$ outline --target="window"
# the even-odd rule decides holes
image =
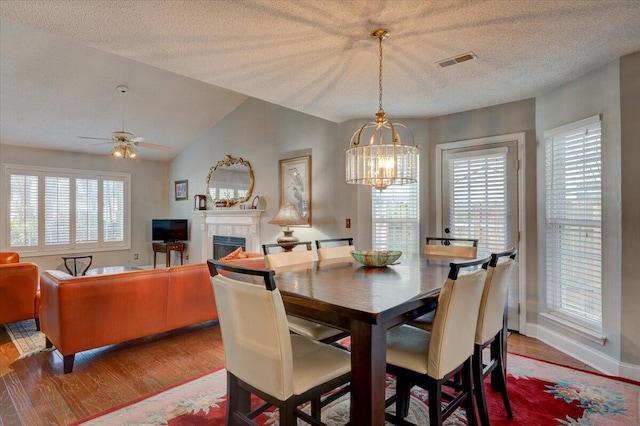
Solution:
[[[405,185],[392,185],[383,190],[372,189],[372,228],[373,249],[378,250],[399,250],[409,253],[419,253],[419,183]]]
[[[129,211],[129,175],[103,172],[80,171],[8,165],[4,165],[5,194],[9,194],[9,201],[6,205],[6,226],[9,231],[7,241],[2,241],[4,248],[26,254],[36,255],[58,251],[67,253],[75,251],[122,248],[128,248],[130,239],[129,234],[130,215]]]
[[[601,275],[602,258],[601,235],[601,120],[597,116],[545,132],[545,153],[546,213],[545,217],[546,255],[547,310],[551,314],[596,332],[602,332],[602,298]]]

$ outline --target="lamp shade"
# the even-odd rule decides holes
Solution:
[[[296,208],[292,203],[286,203],[281,205],[279,210],[275,217],[271,219],[268,223],[275,225],[283,226],[298,225],[305,225],[306,221],[301,217]]]

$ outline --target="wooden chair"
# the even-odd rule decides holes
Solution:
[[[387,373],[397,376],[396,394],[387,400],[386,406],[396,403],[396,415],[386,414],[386,420],[395,424],[412,424],[403,419],[408,411],[411,387],[416,384],[428,391],[430,424],[439,425],[459,407],[464,406],[470,426],[476,425],[476,419],[473,400],[472,369],[472,360],[475,332],[481,298],[487,273],[483,267],[471,273],[459,274],[461,267],[482,265],[490,260],[488,258],[459,263],[451,263],[449,275],[442,288],[439,297],[440,308],[436,311],[432,333],[408,325],[402,325],[387,333]],[[444,384],[455,389],[455,394],[443,390]],[[443,408],[443,401],[448,404]]]
[[[279,425],[284,426],[297,424],[297,417],[313,425],[320,425],[321,407],[336,399],[335,395],[321,399],[323,394],[351,382],[350,355],[347,351],[301,336],[289,334],[285,309],[280,293],[273,279],[274,271],[245,268],[209,260],[208,265],[212,275],[211,280],[217,303],[227,372],[227,424],[254,424],[251,420],[271,406],[279,408]],[[250,394],[256,395],[266,402],[251,410]],[[297,407],[311,400],[311,416],[305,413]],[[347,386],[335,394],[341,396],[349,390]],[[234,273],[225,275],[218,274],[219,269]],[[246,281],[234,279],[239,275]]]
[[[348,237],[346,238],[340,238],[317,240],[315,242],[319,260],[324,260],[345,257],[350,257],[350,253],[355,250],[352,237]]]
[[[428,255],[444,256],[466,258],[475,258],[477,254],[478,239],[448,238],[426,237],[425,254]]]
[[[347,332],[288,314],[289,327],[290,331],[297,334],[326,343],[333,343],[349,335]],[[288,266],[305,263],[310,263],[314,261],[313,253],[311,250],[311,243],[301,243],[307,246],[307,250],[276,253],[270,253],[265,255],[265,260],[266,268],[277,271]]]
[[[482,426],[490,425],[485,392],[483,384],[485,378],[490,374],[492,389],[500,391],[508,418],[512,420],[513,416],[507,391],[506,370],[506,314],[508,287],[515,264],[517,249],[512,249],[499,253],[492,253],[488,268],[488,272],[482,296],[475,335],[473,365],[474,391],[480,419]],[[487,364],[483,364],[483,351],[486,347],[490,348],[490,358]],[[499,263],[500,258],[509,258],[506,260]]]

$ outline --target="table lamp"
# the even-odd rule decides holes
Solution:
[[[288,227],[291,225],[306,225],[306,220],[301,217],[295,206],[291,203],[286,203],[281,205],[279,210],[275,217],[268,222],[270,224],[285,226],[284,235],[279,237],[276,241],[280,244],[287,243],[293,243],[300,240],[292,235],[293,231]]]

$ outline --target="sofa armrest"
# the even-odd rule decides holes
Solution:
[[[36,295],[38,288],[38,268],[35,263],[27,262],[0,264],[0,324],[36,318]]]

